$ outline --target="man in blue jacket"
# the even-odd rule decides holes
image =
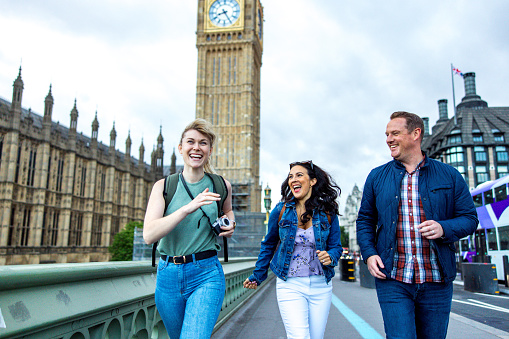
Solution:
[[[422,119],[415,114],[406,112],[394,112],[387,126],[386,141],[394,160],[372,170],[365,183],[361,205],[357,220],[357,239],[364,259],[371,274],[375,277],[377,293],[384,321],[384,325],[387,338],[446,338],[453,290],[452,283],[456,276],[454,242],[474,232],[478,223],[476,211],[466,183],[458,171],[452,167],[428,157],[421,149],[424,126]]]

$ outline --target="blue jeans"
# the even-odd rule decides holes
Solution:
[[[225,279],[222,267],[217,256],[201,260],[197,260],[184,264],[175,264],[159,259],[155,297],[156,306],[171,339],[209,339],[220,312],[225,293]]]
[[[395,280],[390,280],[376,279],[376,290],[384,321],[384,327],[387,338],[402,338],[406,339],[425,338],[435,339],[446,338],[452,299],[453,287],[452,282],[446,283],[434,283],[412,284],[403,283]]]

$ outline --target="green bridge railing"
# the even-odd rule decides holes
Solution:
[[[74,339],[131,338],[168,338],[165,328],[155,306],[154,295],[156,280],[156,271],[147,260],[137,262],[120,262],[0,266],[0,310],[7,328],[0,328],[0,338],[51,338]],[[252,272],[256,258],[233,258],[227,263],[223,263],[226,280],[226,294],[216,328],[220,327],[243,302],[257,291],[244,289],[241,284]]]

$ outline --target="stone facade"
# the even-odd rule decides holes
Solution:
[[[218,136],[218,141],[212,159],[212,163],[217,172],[229,180],[233,188],[233,207],[235,211],[248,212],[261,212],[261,187],[259,183],[260,143],[260,74],[263,45],[263,8],[258,0],[236,0],[240,12],[236,21],[227,23],[223,26],[214,24],[209,13],[216,0],[198,0],[197,34],[198,63],[197,86],[196,117],[211,121]]]
[[[131,140],[129,135],[125,144],[125,154],[116,150],[116,133],[114,125],[110,134],[110,145],[106,146],[97,140],[99,124],[96,116],[92,124],[92,138],[77,132],[78,113],[76,100],[70,114],[70,128],[65,127],[52,121],[53,99],[51,87],[45,99],[43,116],[22,108],[23,84],[20,67],[18,78],[14,81],[12,103],[0,98],[0,265],[102,261],[109,260],[108,248],[114,235],[130,221],[143,221],[148,197],[154,182],[163,176],[163,138],[160,132],[157,142],[157,147],[152,153],[150,166],[131,157]],[[143,142],[139,148],[139,159],[145,158]]]
[[[439,112],[439,119],[433,127],[430,135],[428,125],[428,118],[423,118],[425,122],[424,138],[422,148],[430,157],[451,165],[457,169],[462,175],[471,189],[484,182],[496,179],[509,174],[509,158],[508,154],[509,140],[509,107],[488,107],[488,103],[476,94],[475,73],[464,73],[465,96],[456,108],[456,114],[449,118],[447,108],[447,99],[438,100]]]

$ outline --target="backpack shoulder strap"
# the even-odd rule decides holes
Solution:
[[[226,183],[223,177],[219,175],[210,173],[207,173],[212,180],[213,184],[214,192],[219,194],[222,200],[218,201],[217,200],[218,212],[218,216],[224,215],[223,210],[223,205],[228,195],[228,191],[227,188]]]
[[[164,189],[163,194],[165,201],[165,208],[164,213],[166,213],[166,211],[176,191],[178,183],[178,173],[175,173],[170,175],[165,178]]]
[[[285,210],[286,210],[286,204],[284,204],[281,210],[279,215],[278,222],[281,220]]]
[[[163,196],[165,200],[165,208],[163,214],[167,212],[166,211],[176,191],[178,183],[178,173],[168,175],[164,180]],[[153,245],[152,250],[152,267],[155,267],[155,258],[158,244],[157,240]]]

